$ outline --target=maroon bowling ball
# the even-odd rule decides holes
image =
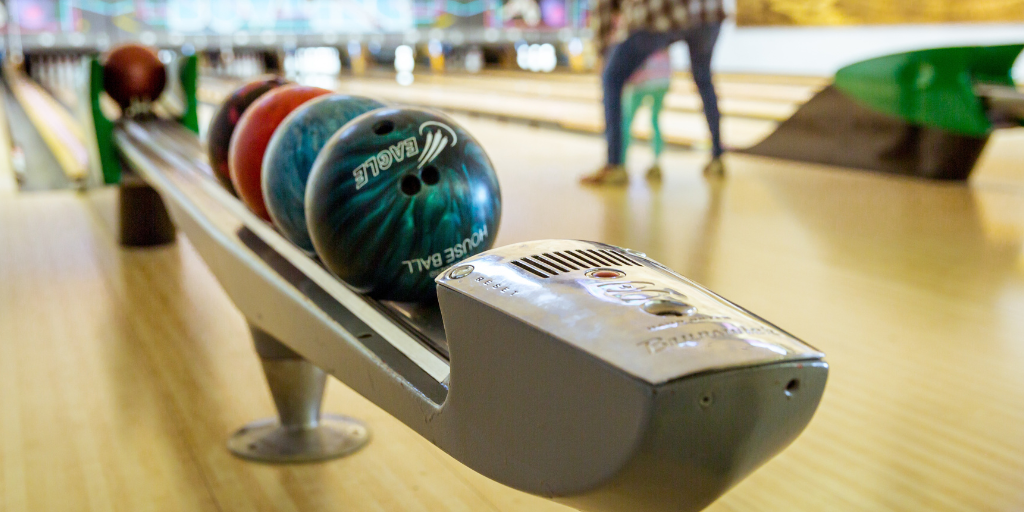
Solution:
[[[158,98],[166,85],[166,69],[152,49],[138,44],[127,44],[111,50],[105,60],[103,67],[104,90],[125,110],[135,101],[150,102]]]
[[[228,161],[228,156],[231,138],[238,122],[247,108],[265,93],[275,88],[288,83],[288,81],[278,76],[269,76],[259,78],[235,90],[222,104],[210,122],[207,133],[207,152],[210,164],[214,173],[223,186],[233,193],[237,195],[230,177]]]

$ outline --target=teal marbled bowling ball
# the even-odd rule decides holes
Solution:
[[[436,298],[434,276],[458,261],[493,247],[501,214],[500,186],[491,162],[479,143],[453,120],[437,112],[416,108],[384,108],[364,114],[344,126],[324,147],[312,168],[305,199],[307,225],[316,251],[327,268],[357,290],[379,300],[420,301]]]
[[[313,164],[320,151],[331,137],[345,124],[362,114],[386,106],[379,101],[365,97],[331,94],[310,100],[289,114],[274,132],[263,158],[261,182],[263,196],[270,218],[284,236],[311,254],[314,250],[306,225],[304,202],[306,186]]]

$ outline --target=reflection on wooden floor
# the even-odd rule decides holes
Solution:
[[[555,126],[570,130],[598,134],[604,130],[600,87],[596,75],[563,74],[551,77],[525,73],[488,73],[483,76],[460,74],[437,75],[421,74],[411,86],[400,86],[391,75],[381,72],[367,77],[299,77],[300,82],[333,89],[343,93],[375,97],[388,101],[453,111]],[[758,82],[742,78],[719,78],[717,88],[723,113],[722,136],[727,147],[748,147],[760,141],[774,130],[778,122],[787,118],[825,83],[820,78],[811,83],[807,78],[793,77],[794,83]],[[680,73],[673,82],[660,123],[664,139],[667,143],[685,147],[705,147],[709,145],[709,132],[700,100],[690,79]],[[217,104],[239,85],[238,81],[204,77],[199,97],[201,101]],[[649,109],[643,106],[636,116],[633,128],[634,137],[647,141],[651,134]]]
[[[641,179],[650,151],[641,145],[630,157],[635,182],[623,189],[584,189],[576,184],[577,175],[600,165],[603,143],[594,137],[458,117],[491,153],[501,179],[505,212],[497,243],[560,237],[598,240],[640,249],[826,351],[833,369],[822,405],[807,431],[788,449],[713,505],[710,511],[1011,511],[1024,509],[1024,312],[1024,178],[1019,171],[1024,149],[1019,131],[997,136],[970,185],[941,184],[743,156],[728,157],[728,178],[708,183],[699,176],[703,153],[671,151],[665,156],[665,184],[651,187]],[[502,487],[470,472],[336,381],[331,384],[325,409],[366,419],[375,433],[370,447],[347,459],[316,465],[275,467],[236,461],[223,446],[233,429],[273,411],[243,320],[185,239],[169,248],[123,251],[114,243],[114,191],[105,189],[85,196],[59,193],[0,197],[0,510],[152,510],[555,511],[567,509]]]
[[[589,74],[574,75],[566,74],[553,79],[547,75],[530,74],[521,72],[516,74],[489,72],[481,75],[459,74],[434,75],[430,74],[416,75],[416,81],[409,88],[441,86],[451,89],[473,90],[512,95],[597,103],[602,100],[602,90],[598,76]],[[797,106],[805,102],[816,92],[830,81],[819,77],[814,84],[806,84],[803,77],[791,77],[798,83],[751,83],[754,77],[740,79],[718,76],[716,80],[716,91],[720,96],[720,108],[724,115],[778,121],[788,118]],[[701,102],[691,78],[688,74],[678,72],[672,81],[670,90],[665,99],[664,110],[698,113],[702,112]],[[395,84],[393,74],[377,73],[372,80]],[[343,81],[360,81],[368,78],[343,78]]]

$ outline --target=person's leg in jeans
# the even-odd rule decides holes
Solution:
[[[605,134],[607,142],[607,165],[595,173],[584,178],[582,182],[591,184],[608,183],[625,183],[628,179],[622,166],[623,159],[622,148],[622,109],[621,100],[623,88],[629,76],[641,66],[651,54],[666,47],[672,40],[670,34],[640,31],[632,34],[624,41],[610,50],[606,65],[602,77],[604,110],[605,114]]]
[[[617,128],[621,125],[621,104],[619,100],[626,80],[654,53],[668,46],[670,42],[669,34],[640,31],[632,34],[610,52],[608,62],[603,74],[604,104],[606,127],[606,137],[608,141],[608,164],[622,164],[620,133]]]
[[[684,39],[688,46],[691,63],[691,72],[703,103],[703,107],[711,135],[712,141],[712,162],[705,171],[717,174],[721,174],[721,164],[719,159],[723,152],[720,128],[720,114],[717,98],[712,79],[711,64],[713,51],[721,28],[721,24],[711,24],[693,28],[687,31]]]

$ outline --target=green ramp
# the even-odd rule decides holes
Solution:
[[[1014,86],[1010,70],[1024,44],[985,47],[962,47],[921,50],[875,58],[853,64],[837,72],[834,83],[818,93],[760,143],[739,152],[758,155],[939,180],[967,180],[994,129],[1021,125],[1024,117],[1024,96]]]

